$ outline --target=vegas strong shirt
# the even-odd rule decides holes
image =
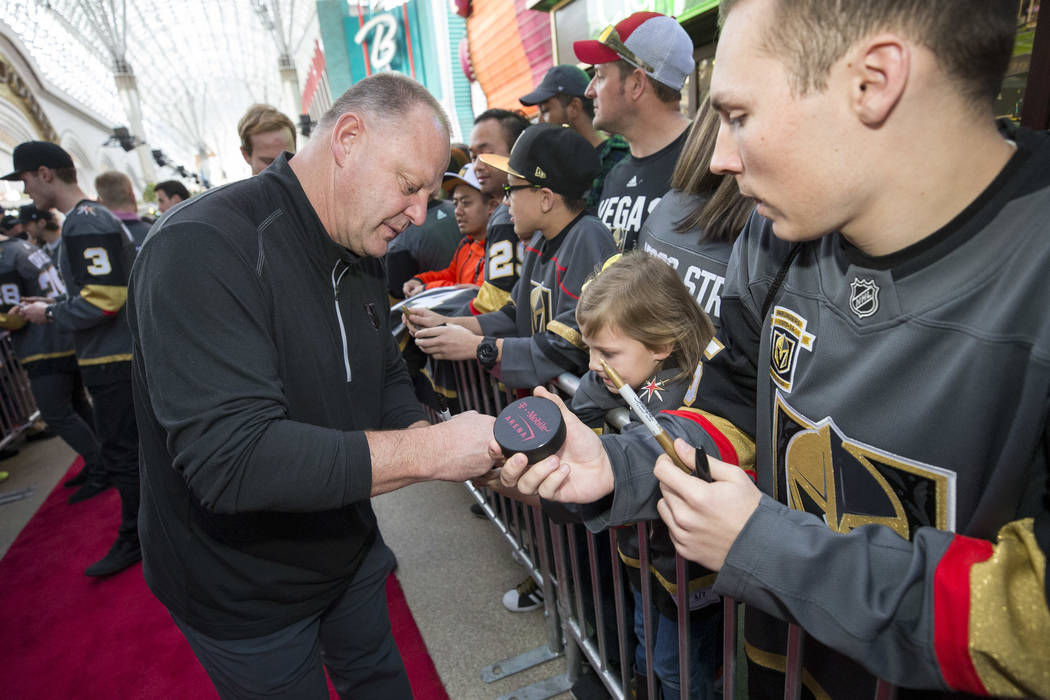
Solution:
[[[598,209],[598,217],[612,232],[618,248],[625,252],[635,248],[642,225],[670,187],[671,176],[689,130],[687,126],[676,139],[662,149],[648,156],[637,158],[629,154],[610,170],[605,180]]]

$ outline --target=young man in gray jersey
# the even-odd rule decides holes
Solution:
[[[1006,0],[853,1],[809,0],[727,0],[710,93],[722,121],[711,169],[732,175],[759,207],[733,249],[722,299],[722,331],[708,350],[695,408],[660,417],[672,431],[708,451],[713,484],[681,473],[651,445],[622,438],[598,439],[573,422],[563,452],[529,469],[517,455],[502,470],[503,483],[550,499],[598,504],[593,528],[659,513],[681,554],[719,572],[714,591],[744,601],[751,697],[781,697],[788,619],[806,632],[801,683],[813,697],[872,697],[878,677],[905,688],[899,695],[937,697],[950,692],[1002,696],[1050,696],[1050,615],[1046,568],[1050,539],[1049,459],[1050,320],[1036,301],[1049,298],[1050,139],[1021,129],[1004,139],[991,111],[1013,49],[1016,3]],[[690,464],[695,452],[679,441],[679,453]],[[754,469],[755,484],[740,467]]]
[[[87,481],[71,499],[82,500],[115,485],[120,494],[121,515],[117,538],[107,555],[84,570],[88,576],[107,576],[123,570],[142,559],[138,533],[139,488],[138,437],[131,392],[131,342],[125,311],[128,278],[135,253],[133,239],[119,220],[103,206],[87,198],[77,183],[76,169],[69,154],[56,144],[40,141],[22,142],[14,151],[14,171],[2,179],[20,181],[38,209],[56,208],[66,212],[59,251],[59,269],[69,293],[65,298],[35,299],[21,306],[21,312],[32,324],[53,324],[72,333],[79,369],[92,400],[104,471],[100,474],[89,473]]]

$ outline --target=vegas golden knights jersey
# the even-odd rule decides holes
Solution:
[[[512,301],[497,311],[477,317],[485,335],[504,338],[500,368],[503,383],[512,388],[530,388],[546,382],[564,372],[580,375],[586,370],[587,353],[575,320],[575,307],[584,282],[616,251],[610,232],[593,216],[582,214],[550,241],[537,232],[528,245],[520,279],[512,291]]]
[[[754,214],[734,249],[722,298],[722,329],[708,349],[695,408],[659,417],[671,430],[732,464],[754,465],[763,500],[729,553],[714,590],[747,602],[746,645],[752,697],[782,697],[787,617],[807,631],[802,688],[806,697],[872,698],[876,675],[902,687],[898,697],[958,691],[982,695],[1050,695],[1050,625],[1045,584],[1045,542],[1032,527],[1047,517],[1048,404],[1050,396],[1050,235],[1050,136],[1020,131],[1014,157],[980,197],[944,228],[905,250],[883,258],[869,258],[836,233],[801,245],[778,290],[770,291],[794,245],[775,238],[770,222]],[[603,437],[618,478],[615,503],[593,526],[618,523],[653,509],[657,495],[650,481],[619,489],[629,474],[643,479],[656,454],[623,438]]]
[[[56,304],[54,311],[54,322],[62,328],[73,331],[78,364],[87,384],[92,382],[93,369],[111,362],[131,361],[131,340],[124,311],[129,276],[135,255],[135,247],[131,235],[119,220],[104,206],[89,200],[81,200],[63,222],[62,239],[59,256],[60,270],[69,292],[68,298]]]
[[[51,324],[30,324],[23,317],[10,312],[26,297],[41,297],[58,298],[65,295],[66,289],[62,279],[47,253],[22,239],[14,238],[0,241],[0,325],[12,332],[12,340],[16,354],[29,373],[44,369],[54,361],[73,356],[73,340],[71,334]]]

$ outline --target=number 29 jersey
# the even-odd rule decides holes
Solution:
[[[46,252],[21,239],[13,238],[0,242],[0,325],[11,332],[15,352],[25,367],[31,374],[56,361],[66,361],[74,354],[72,334],[50,325],[39,325],[28,323],[23,317],[10,313],[26,297],[42,297],[57,298],[65,295],[66,288],[55,266]]]

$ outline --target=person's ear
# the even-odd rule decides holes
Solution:
[[[645,72],[640,68],[636,68],[624,79],[624,88],[626,96],[632,101],[638,101],[644,94],[648,86],[648,81]]]
[[[551,212],[554,207],[556,195],[550,188],[542,188],[540,191],[541,197],[540,206],[542,214],[547,214]]]
[[[251,160],[250,155],[245,148],[241,147],[240,151],[244,160],[247,164],[251,165]]]
[[[349,159],[352,151],[360,145],[365,131],[365,126],[362,116],[353,112],[345,112],[336,122],[331,133],[331,145],[333,158],[338,166],[343,167]]]
[[[582,101],[578,96],[572,98],[568,105],[566,107],[566,118],[570,124],[574,123],[582,112]]]
[[[668,344],[653,352],[653,359],[656,361],[662,361],[669,357],[672,353],[674,348],[673,345]]]
[[[847,62],[846,69],[849,73],[850,101],[854,111],[863,124],[870,127],[878,127],[886,121],[902,98],[910,77],[912,66],[912,58],[909,45],[897,34],[885,33],[871,38],[860,45],[854,53],[854,60]]]

